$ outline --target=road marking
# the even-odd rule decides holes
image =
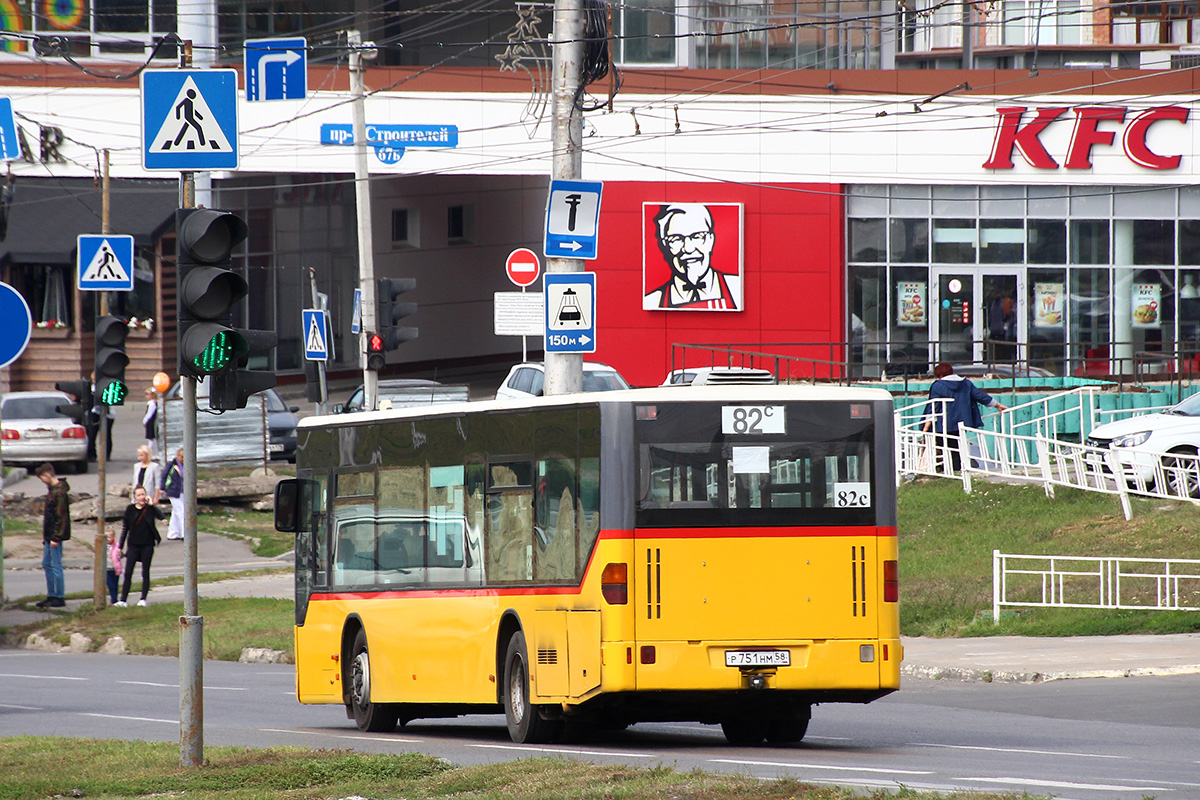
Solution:
[[[38,680],[55,680],[78,681],[88,681],[90,678],[84,677],[41,675],[22,674],[12,673],[0,673],[0,678],[24,678]]]
[[[1022,754],[1030,754],[1105,759],[1127,760],[1132,757],[1123,756],[1056,751],[1047,751],[1027,749],[954,745],[930,743],[914,743],[914,746],[951,749],[1000,752]]]
[[[997,777],[993,778],[981,777],[963,777],[955,780],[1000,784],[1007,784],[1074,789],[1085,789],[1099,791],[1135,791],[1142,792],[1169,791],[1169,787],[1101,784],[1091,784],[1060,781],[1051,781],[1010,777]]]
[[[0,704],[0,708],[18,710],[40,711],[45,709],[39,707],[35,707],[10,704]]]
[[[179,724],[179,720],[162,719],[115,715],[85,712],[76,712],[81,715],[85,716],[102,718],[144,722],[153,722],[177,725]]]
[[[331,738],[347,739],[361,741],[374,741],[404,743],[420,743],[424,740],[393,737],[377,737],[356,735],[332,734],[325,731],[311,731],[291,729],[259,729],[264,732],[272,732],[304,735],[321,736]]]
[[[139,681],[117,681],[116,683],[127,685],[143,686],[159,688],[179,689],[179,684],[172,684],[151,682]],[[202,690],[209,691],[248,691],[247,687],[228,687],[204,685]]]
[[[470,744],[466,747],[485,749],[491,749],[532,752],[557,753],[572,755],[583,755],[617,757],[648,758],[658,758],[662,756],[654,754],[635,753],[611,751],[594,751],[564,748],[553,748],[529,746],[511,745]]]
[[[811,769],[892,774],[925,775],[934,774],[933,771],[926,771],[857,767],[799,763],[775,762],[726,759],[709,759],[709,763],[723,763],[752,766],[765,766],[782,767],[798,769]]]

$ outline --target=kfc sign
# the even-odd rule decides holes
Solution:
[[[1002,107],[997,109],[999,115],[993,147],[989,159],[982,165],[986,169],[1013,169],[1016,150],[1030,166],[1039,169],[1058,169],[1060,165],[1047,149],[1040,138],[1046,129],[1069,112],[1073,112],[1075,118],[1064,165],[1066,169],[1091,169],[1092,147],[1113,147],[1117,134],[1121,133],[1121,145],[1127,158],[1136,165],[1152,170],[1170,170],[1179,167],[1181,155],[1156,153],[1150,149],[1147,140],[1152,127],[1159,122],[1187,123],[1190,109],[1179,106],[1162,106],[1138,112],[1126,123],[1126,118],[1130,111],[1126,107],[1103,106],[1084,106],[1075,108],[1059,107],[1041,107],[1033,110],[1033,117],[1023,123],[1028,107]]]

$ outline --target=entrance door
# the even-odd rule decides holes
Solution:
[[[931,271],[936,294],[934,305],[936,310],[931,316],[931,337],[937,344],[935,361],[945,361],[956,364],[1010,362],[1018,360],[1018,342],[1026,341],[1026,328],[1021,299],[1024,295],[1024,275],[1009,271],[997,271],[986,268],[976,268],[970,273],[957,268],[935,268]]]

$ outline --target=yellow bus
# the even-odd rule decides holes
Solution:
[[[565,725],[621,727],[643,721],[695,721],[720,725],[730,743],[796,742],[805,736],[813,703],[871,701],[898,689],[902,654],[898,631],[896,506],[892,398],[882,390],[833,387],[758,386],[664,387],[513,401],[488,401],[304,419],[299,426],[297,479],[281,482],[276,495],[276,528],[296,535],[295,651],[299,702],[343,704],[361,730],[388,731],[413,719],[503,712],[513,741],[551,742]]]

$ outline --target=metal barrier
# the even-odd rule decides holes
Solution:
[[[1006,554],[993,550],[993,622],[999,624],[1001,606],[1200,611],[1200,560],[1102,557],[1053,556]]]
[[[211,466],[269,466],[270,458],[269,428],[266,396],[254,395],[249,398],[246,408],[217,414],[202,408],[197,412],[197,464]],[[160,413],[165,415],[166,445],[165,454],[169,460],[183,444],[183,402],[180,397],[160,401]],[[207,400],[202,398],[201,403],[207,405]]]

